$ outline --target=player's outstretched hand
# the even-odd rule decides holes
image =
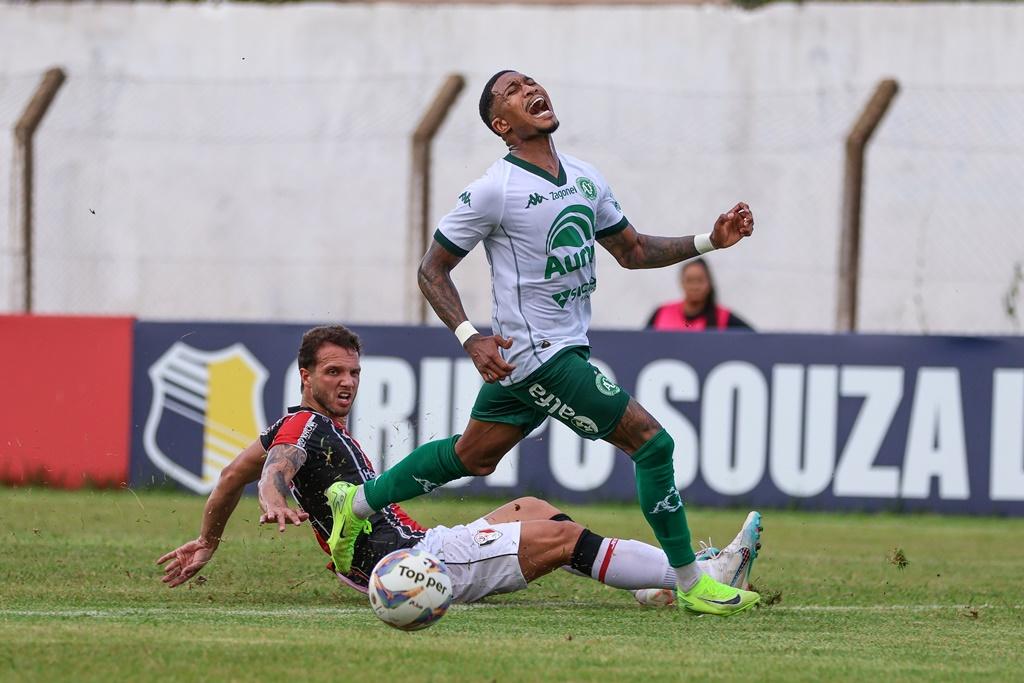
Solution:
[[[503,338],[497,335],[487,336],[475,334],[466,341],[465,348],[485,382],[492,383],[504,378],[511,374],[515,367],[506,362],[499,353],[498,348],[508,349],[512,346],[513,338]]]
[[[754,219],[749,207],[746,203],[740,202],[727,212],[719,216],[712,232],[711,239],[716,248],[726,248],[735,244],[743,238],[751,235],[754,227]]]
[[[160,565],[167,563],[164,567],[164,575],[161,580],[171,588],[181,585],[193,577],[212,557],[217,547],[202,538],[197,538],[162,556],[155,562]]]
[[[298,526],[308,519],[309,515],[305,511],[292,509],[285,505],[280,507],[270,508],[260,516],[259,524],[268,524],[277,523],[279,528],[279,532],[284,532],[288,521]]]

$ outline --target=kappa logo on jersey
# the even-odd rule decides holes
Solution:
[[[501,538],[503,532],[489,528],[484,528],[474,534],[474,542],[479,546],[485,546],[490,544]]]
[[[588,205],[576,204],[567,207],[560,212],[549,229],[546,241],[546,252],[549,254],[545,269],[545,281],[575,271],[594,261],[594,227],[595,219],[593,211]]]
[[[222,470],[239,451],[251,444],[265,427],[265,415],[262,397],[268,371],[241,343],[216,351],[199,350],[181,342],[177,342],[147,370],[153,389],[153,397],[143,430],[143,444],[147,456],[166,475],[197,493],[206,494],[212,490]],[[167,435],[174,433],[175,441],[167,441]],[[182,437],[192,432],[194,438]]]
[[[523,208],[528,209],[534,206],[541,204],[545,199],[540,193],[534,193],[529,196],[528,204]]]
[[[668,491],[668,495],[656,504],[649,514],[653,515],[664,512],[673,512],[682,508],[683,504],[677,489],[673,486]]]
[[[459,200],[464,204],[471,207],[471,192],[464,192],[459,196]]]
[[[585,197],[590,200],[595,200],[597,196],[597,188],[594,182],[588,178],[581,176],[576,179],[576,185]]]

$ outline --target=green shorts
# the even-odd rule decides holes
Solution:
[[[627,408],[630,396],[589,362],[589,347],[576,346],[564,348],[525,379],[511,385],[485,384],[481,387],[471,413],[472,418],[481,421],[520,425],[525,433],[531,432],[549,416],[565,424],[582,437],[592,440],[602,439],[613,431]]]

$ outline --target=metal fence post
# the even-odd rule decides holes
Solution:
[[[837,308],[837,331],[850,332],[856,329],[857,322],[863,186],[865,149],[877,126],[886,113],[898,91],[898,83],[891,78],[880,82],[847,137],[845,151],[845,165],[840,242],[838,297]]]
[[[54,67],[46,72],[14,128],[16,166],[14,170],[15,177],[20,176],[20,191],[13,194],[11,200],[20,206],[20,216],[23,251],[23,311],[30,314],[33,310],[33,247],[34,237],[33,214],[33,172],[34,168],[33,137],[42,120],[66,78],[64,70]],[[20,170],[16,167],[20,159]]]
[[[429,229],[431,158],[431,147],[432,141],[465,84],[465,78],[459,74],[450,74],[440,88],[431,104],[423,115],[412,136],[412,165],[410,195],[410,225],[407,263],[406,263],[409,299],[406,307],[408,320],[421,324],[427,323],[428,304],[419,291],[416,272],[419,261],[426,249],[430,238]]]

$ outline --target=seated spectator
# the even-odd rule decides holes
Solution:
[[[684,300],[667,303],[657,308],[647,323],[647,329],[669,331],[697,331],[735,329],[752,330],[751,326],[728,309],[717,304],[715,289],[709,267],[703,259],[694,259],[684,263],[680,271],[680,279],[684,296]]]

